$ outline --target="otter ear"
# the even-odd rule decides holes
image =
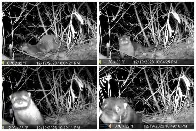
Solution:
[[[117,38],[118,36],[118,40],[124,36],[122,35],[118,35]]]
[[[102,114],[102,111],[99,107],[99,118]]]
[[[29,92],[28,91],[28,96],[31,97],[31,93]]]
[[[10,100],[12,99],[12,94],[9,96]]]
[[[126,37],[130,39],[130,35],[125,35]]]
[[[103,108],[104,110],[107,105],[107,103],[106,99],[104,99],[102,104],[101,106],[102,110]]]
[[[124,109],[126,109],[128,105],[128,103],[124,103],[123,106],[124,104]]]

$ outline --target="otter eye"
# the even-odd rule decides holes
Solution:
[[[120,112],[120,107],[118,106],[116,106],[116,111],[117,113]]]

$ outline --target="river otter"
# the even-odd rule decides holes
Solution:
[[[18,91],[20,92],[16,92],[11,95],[10,94],[10,99],[12,103],[12,108],[14,112],[15,120],[16,118],[17,125],[44,125],[44,121],[42,116],[40,112],[35,104],[31,98],[31,93],[30,93],[26,91]]]
[[[117,123],[134,124],[141,124],[142,122],[141,118],[136,113],[130,106],[126,101],[125,99],[121,98],[116,98],[112,97],[110,98],[106,98],[101,107],[103,112],[101,117],[99,118],[105,123]]]
[[[119,49],[121,57],[124,58],[125,55],[132,56],[132,57],[136,57],[137,55],[141,55],[141,53],[143,53],[145,51],[141,44],[139,43],[133,42],[131,41],[129,36],[125,35],[123,35],[123,36],[119,38]],[[148,48],[145,49],[148,50]]]
[[[53,50],[57,50],[59,46],[60,41],[53,35],[45,35],[45,37],[44,35],[36,45],[32,45],[28,43],[25,43],[21,45],[19,49],[26,52],[30,55],[34,57],[40,57],[43,53],[47,53]]]
[[[123,36],[119,38],[119,49],[121,57],[124,58],[125,55],[131,56],[135,56],[135,51],[131,41],[130,42],[130,38],[126,35],[123,35]]]
[[[44,35],[40,40],[38,44],[37,45],[40,49],[41,50],[43,51],[41,52],[48,52],[52,50],[57,50],[60,44],[60,42],[58,38],[53,35]]]

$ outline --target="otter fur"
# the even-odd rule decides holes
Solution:
[[[10,95],[10,99],[12,104],[12,110],[13,108],[15,118],[18,126],[21,125],[44,125],[44,121],[42,116],[39,110],[33,101],[31,97],[31,93],[30,93],[26,91],[19,91]]]
[[[125,55],[136,57],[137,55],[141,55],[141,53],[145,53],[144,52],[149,50],[149,48],[147,48],[141,47],[143,46],[139,43],[138,43],[131,41],[129,36],[125,35],[123,35],[123,36],[119,38],[119,49],[121,57],[124,58]]]
[[[53,50],[57,50],[59,46],[60,41],[53,35],[45,35],[45,37],[44,35],[36,45],[32,45],[28,43],[25,43],[21,45],[19,49],[26,52],[30,55],[35,57],[39,57],[41,52],[41,54],[46,53],[47,53]]]
[[[135,124],[139,124],[142,123],[141,119],[136,113],[130,106],[126,101],[126,100],[122,98],[118,98],[110,97],[112,98],[107,98],[103,103],[101,109],[102,107],[103,112],[102,114],[103,116],[99,118],[105,123],[109,123],[113,122],[118,123]]]

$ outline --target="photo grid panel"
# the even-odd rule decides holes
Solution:
[[[194,65],[194,2],[127,2],[99,2],[99,24],[100,22],[99,31],[99,64],[102,65]]]
[[[194,66],[100,66],[99,71],[99,127],[101,129],[194,129]]]
[[[2,73],[3,80],[2,99],[2,123],[3,129],[97,129],[97,66],[90,66],[86,67],[82,66],[19,66],[3,66]]]
[[[97,2],[2,2],[2,12],[3,16],[2,20],[3,30],[3,37],[2,55],[3,65],[70,65],[97,65]]]

